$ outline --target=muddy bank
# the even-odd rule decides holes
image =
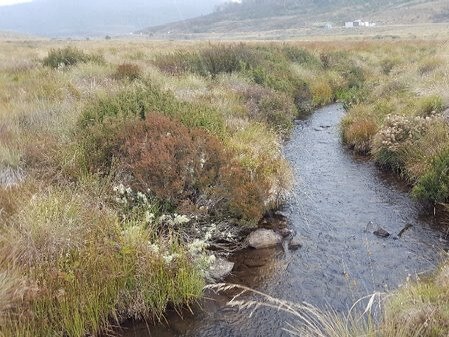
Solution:
[[[338,311],[346,311],[354,301],[365,295],[378,291],[388,291],[396,288],[408,278],[432,270],[438,263],[441,251],[447,248],[446,236],[438,229],[434,217],[425,214],[419,205],[409,197],[407,188],[392,177],[381,172],[371,163],[362,158],[356,158],[341,146],[339,132],[339,121],[345,112],[340,105],[334,105],[319,110],[306,121],[298,123],[291,139],[286,145],[285,154],[295,171],[296,183],[292,197],[284,211],[290,221],[290,226],[300,234],[303,245],[298,251],[285,251],[281,249],[246,250],[232,259],[236,264],[232,275],[227,281],[246,285],[276,297],[293,301],[306,301],[322,308],[331,307]],[[206,294],[210,296],[193,309],[194,314],[185,311],[183,320],[175,313],[168,313],[167,325],[151,326],[136,324],[126,327],[123,336],[187,336],[192,337],[288,336],[282,329],[290,319],[286,314],[268,309],[260,309],[251,317],[225,305],[228,297]],[[387,237],[376,236],[372,233],[381,228],[391,234]]]

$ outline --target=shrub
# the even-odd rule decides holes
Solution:
[[[332,89],[327,79],[323,78],[316,78],[310,85],[310,91],[312,95],[312,102],[314,106],[320,106],[328,104],[332,102],[334,98],[334,94]]]
[[[361,118],[356,118],[351,120],[345,119],[343,122],[343,141],[357,152],[365,154],[371,150],[371,144],[372,140],[378,129],[377,123],[371,118],[367,117],[363,117]]]
[[[199,54],[199,62],[194,66],[198,67],[194,71],[206,76],[208,75],[215,77],[221,73],[229,73],[238,72],[243,70],[250,65],[254,65],[254,55],[250,47],[242,44],[228,46],[224,45],[213,46],[202,50]]]
[[[227,184],[223,184],[223,186],[234,186],[234,188],[228,187],[223,191],[226,195],[233,194],[233,203],[236,213],[242,213],[243,218],[252,221],[252,225],[260,218],[254,217],[254,213],[260,216],[266,212],[280,205],[290,190],[292,179],[292,173],[288,164],[282,154],[281,147],[278,137],[274,133],[267,129],[265,125],[255,123],[235,133],[227,142],[227,146],[235,155],[235,159],[242,169],[236,168],[236,174],[227,174],[230,180]],[[249,174],[247,178],[235,178],[243,173]],[[253,194],[253,200],[247,196]],[[234,168],[230,168],[226,171],[231,172]],[[247,188],[245,189],[241,188],[244,184]],[[243,182],[239,186],[239,179]]]
[[[189,200],[195,204],[200,198],[207,199],[208,189],[216,185],[219,178],[220,168],[225,165],[227,161],[221,145],[216,139],[199,129],[189,129],[181,123],[155,113],[149,113],[144,121],[130,124],[119,138],[124,140],[120,156],[124,163],[126,168],[132,175],[135,181],[134,187],[141,191],[151,190],[159,199],[169,202],[176,206],[183,200]]]
[[[446,150],[435,158],[432,162],[430,169],[418,182],[414,188],[413,193],[417,198],[437,203],[447,202],[449,199],[449,150]]]
[[[424,59],[420,62],[418,67],[418,71],[420,75],[425,75],[430,73],[434,71],[438,68],[443,64],[443,62],[440,58],[434,57],[429,57]]]
[[[426,117],[431,115],[434,114],[442,112],[444,108],[444,104],[442,98],[439,96],[434,95],[432,96],[425,97],[418,101],[417,114],[422,117]]]
[[[221,44],[207,47],[193,53],[191,52],[179,51],[173,54],[157,56],[153,63],[163,71],[170,74],[177,75],[189,71],[204,76],[209,76],[214,78],[221,73],[230,73],[239,72],[254,66],[258,63],[258,56],[254,48],[242,43],[238,44],[225,45]]]
[[[368,96],[366,88],[361,88],[353,87],[351,88],[342,88],[337,90],[335,94],[335,97],[338,101],[343,103],[345,109],[348,110],[352,108],[352,107],[356,105],[360,105],[366,98]]]
[[[153,61],[153,64],[165,73],[172,75],[180,75],[186,72],[192,71],[197,68],[197,64],[199,61],[199,57],[197,53],[184,51],[177,51],[169,54],[157,55]]]
[[[94,55],[89,55],[78,49],[74,47],[69,46],[61,49],[54,49],[50,50],[47,57],[43,61],[43,65],[53,68],[56,68],[75,65],[78,63],[94,62],[103,64],[104,60],[102,56]]]
[[[381,68],[384,75],[389,75],[395,67],[399,65],[401,62],[400,58],[385,58],[387,59],[383,59],[380,63]]]
[[[217,195],[228,200],[228,210],[233,216],[243,220],[244,223],[250,226],[255,226],[263,216],[271,207],[266,203],[269,196],[270,184],[262,172],[251,172],[239,165],[232,165],[227,167],[222,173],[222,189],[218,191]]]
[[[136,64],[127,63],[123,63],[123,64],[118,65],[116,71],[114,75],[115,78],[120,80],[125,79],[127,79],[131,81],[141,78],[142,74],[142,71],[140,67]]]
[[[286,55],[287,59],[293,62],[310,66],[319,66],[320,64],[320,60],[307,50],[302,48],[292,47],[294,46],[285,45],[282,49],[283,54]]]
[[[397,171],[402,171],[404,168],[406,156],[405,151],[412,146],[428,132],[435,120],[429,117],[424,118],[420,117],[390,116],[386,118],[383,126],[373,139],[373,149],[372,151],[378,163],[383,166],[389,167]]]
[[[347,68],[346,68],[342,71],[341,72],[343,76],[347,83],[346,86],[349,88],[359,88],[363,87],[365,80],[365,74],[364,70],[360,67],[355,65],[352,65]]]
[[[297,116],[297,111],[293,103],[293,100],[285,94],[276,92],[272,90],[263,88],[258,86],[253,86],[248,88],[243,94],[245,97],[247,110],[250,118],[257,121],[264,122],[281,134],[288,134],[291,130],[293,126],[293,119]]]
[[[224,132],[224,125],[221,115],[215,110],[207,106],[196,103],[183,103],[177,100],[174,95],[150,84],[137,83],[112,96],[98,97],[90,102],[83,111],[78,122],[79,130],[77,139],[82,151],[85,168],[93,172],[100,171],[104,172],[109,170],[114,153],[119,145],[116,139],[118,134],[127,122],[145,119],[146,113],[152,111],[157,111],[164,115],[176,118],[189,127],[198,127],[206,130],[220,137]]]

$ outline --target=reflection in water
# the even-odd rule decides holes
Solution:
[[[297,180],[292,197],[285,210],[293,228],[299,233],[303,241],[303,246],[299,251],[285,253],[281,250],[246,251],[233,258],[237,265],[229,281],[246,285],[278,298],[299,302],[306,301],[322,308],[331,307],[338,311],[346,311],[358,298],[377,291],[388,291],[397,287],[408,277],[433,269],[438,261],[439,253],[444,247],[440,232],[433,228],[432,218],[420,215],[420,208],[408,195],[406,188],[389,176],[381,172],[371,163],[361,158],[355,158],[340,145],[339,122],[345,112],[340,105],[333,105],[319,110],[307,120],[299,123],[295,128],[292,138],[285,146],[285,154],[294,169]],[[149,328],[143,324],[136,324],[126,329],[123,336],[130,337],[165,336],[206,337],[227,337],[288,336],[282,329],[291,318],[284,313],[268,309],[260,309],[250,319],[247,314],[226,306],[227,297],[208,294],[210,298],[205,300],[194,310],[195,314],[184,313],[184,320],[175,313],[170,313],[167,320],[170,324]],[[372,233],[379,226],[393,234],[387,239],[377,238]],[[399,239],[398,234],[407,225],[412,225]]]

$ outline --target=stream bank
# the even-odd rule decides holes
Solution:
[[[345,112],[341,105],[333,105],[318,110],[307,120],[298,122],[291,138],[285,146],[285,155],[293,167],[296,181],[292,196],[283,211],[288,218],[291,228],[298,232],[304,246],[296,251],[285,251],[279,248],[256,250],[247,249],[231,258],[235,263],[234,272],[226,281],[242,284],[279,298],[297,302],[306,301],[323,309],[332,308],[338,312],[345,312],[359,298],[377,291],[387,292],[395,289],[408,278],[433,270],[438,264],[442,250],[447,248],[447,237],[439,230],[436,220],[432,215],[426,214],[419,204],[410,198],[407,187],[392,176],[377,169],[375,165],[364,158],[355,157],[340,144],[339,123]],[[228,296],[206,294],[206,298],[193,310],[194,314],[184,311],[182,320],[176,312],[168,312],[167,324],[149,327],[145,324],[134,324],[125,328],[123,336],[130,337],[164,336],[207,337],[289,336],[282,329],[291,318],[287,314],[273,310],[261,308],[249,319],[248,314],[226,306]],[[392,234],[384,239],[372,233],[381,228]]]

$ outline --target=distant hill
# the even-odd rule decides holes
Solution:
[[[9,6],[0,7],[0,30],[54,37],[81,36],[93,36],[123,34],[129,33],[146,27],[164,24],[168,22],[178,21],[211,13],[217,5],[222,4],[224,0],[84,0],[33,0],[33,2]]]
[[[443,0],[243,0],[240,3],[236,1],[222,5],[216,12],[206,16],[178,22],[174,24],[160,25],[142,30],[142,32],[150,34],[205,33],[216,33],[257,32],[315,27],[329,23],[339,27],[346,21],[361,19],[377,22],[379,24],[404,24],[442,22],[449,22],[449,0]]]

